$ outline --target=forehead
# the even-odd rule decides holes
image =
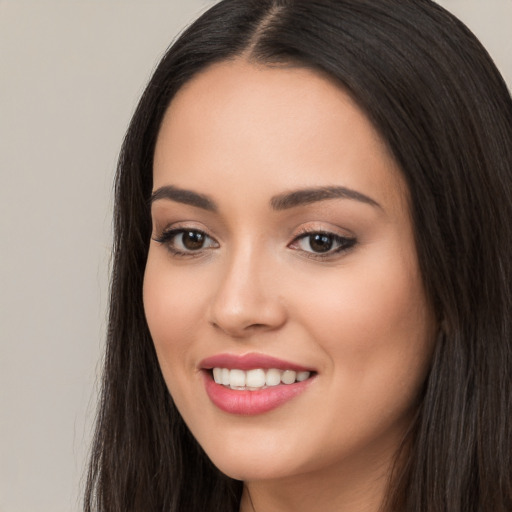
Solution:
[[[374,127],[350,96],[333,80],[313,70],[296,67],[270,67],[237,60],[212,65],[188,82],[174,97],[164,117],[155,149],[154,170],[155,187],[172,184],[187,188],[199,184],[206,191],[219,189],[219,179],[230,184],[231,190],[250,190],[255,193],[262,182],[271,183],[276,192],[292,188],[325,185],[341,185],[357,189],[370,195],[388,196],[391,202],[403,200],[405,188],[399,169]]]

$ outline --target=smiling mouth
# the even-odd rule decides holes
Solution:
[[[256,368],[258,369],[245,370],[233,368],[227,368],[215,367],[209,371],[216,384],[219,384],[233,390],[246,391],[257,391],[281,385],[290,385],[298,382],[302,382],[310,378],[313,372],[307,371],[283,370],[274,368],[266,369]]]
[[[283,405],[306,391],[316,379],[318,372],[310,368],[262,354],[253,353],[243,355],[229,354],[220,354],[207,358],[200,362],[199,367],[202,371],[206,393],[213,404],[222,411],[231,414],[250,416],[266,413]]]

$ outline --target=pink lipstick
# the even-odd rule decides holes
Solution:
[[[313,369],[262,354],[252,353],[244,355],[221,354],[202,360],[199,366],[203,373],[206,392],[213,404],[225,412],[241,415],[255,415],[267,412],[280,406],[306,390],[313,381],[316,373]]]

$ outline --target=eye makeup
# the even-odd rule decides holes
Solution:
[[[325,230],[311,229],[302,229],[287,247],[302,254],[306,257],[319,260],[331,259],[353,248],[357,242],[356,238],[344,236]],[[154,237],[154,241],[162,245],[175,257],[196,257],[204,255],[206,251],[220,248],[219,242],[202,230],[195,228],[180,227],[164,229],[159,235]]]

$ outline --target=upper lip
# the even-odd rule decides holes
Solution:
[[[312,369],[292,362],[287,361],[263,354],[257,353],[249,353],[241,355],[227,353],[210,356],[204,359],[199,363],[199,367],[204,370],[209,370],[213,368],[222,368],[248,370],[261,368],[262,369],[275,369],[301,371],[313,371]]]

